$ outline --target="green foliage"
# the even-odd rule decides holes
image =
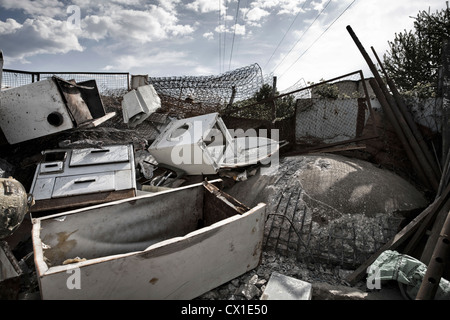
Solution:
[[[236,109],[239,109],[249,105],[261,102],[260,104],[237,112],[238,116],[254,119],[269,120],[273,120],[272,108],[273,104],[270,100],[272,96],[273,87],[268,84],[263,84],[263,86],[249,99],[235,103],[234,105]],[[276,105],[276,118],[281,119],[293,116],[295,112],[295,98],[291,94],[274,100]],[[280,92],[276,91],[273,95],[278,96]],[[270,101],[263,102],[268,99]]]
[[[444,40],[450,37],[450,10],[447,3],[446,8],[432,13],[429,11],[421,11],[414,19],[414,30],[406,31],[400,33],[396,33],[393,41],[389,41],[389,50],[384,56],[384,65],[389,77],[393,79],[401,92],[418,96],[433,96],[437,90],[439,67],[441,63],[442,50]]]
[[[335,99],[356,99],[361,97],[360,93],[356,91],[351,93],[350,95],[345,93],[341,92],[338,85],[331,83],[326,83],[324,79],[321,79],[319,85],[313,88],[314,96],[316,96],[320,98],[337,100]],[[309,87],[310,86],[314,85],[314,82],[308,82]]]
[[[338,99],[340,91],[337,85],[329,83],[325,83],[323,84],[318,86],[314,88],[314,93],[318,96],[322,98],[329,99]],[[320,82],[325,82],[325,80],[321,78]],[[313,84],[315,83],[310,83]]]

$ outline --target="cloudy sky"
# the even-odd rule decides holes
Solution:
[[[361,55],[347,31],[345,26],[350,25],[369,53],[372,45],[381,56],[388,48],[388,41],[394,39],[395,33],[413,29],[413,19],[419,11],[431,9],[432,13],[445,7],[445,0],[229,0],[98,0],[0,0],[0,48],[3,52],[5,61],[4,68],[37,71],[116,71],[155,76],[216,75],[255,63],[259,64],[264,73],[277,76],[279,89],[287,88],[300,80],[317,82],[321,79],[328,79],[362,69],[366,76],[371,75]]]

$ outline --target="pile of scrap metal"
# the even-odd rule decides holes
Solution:
[[[240,169],[254,168],[278,153],[279,145],[277,141],[261,137],[233,138],[218,114],[214,113],[187,119],[174,119],[161,133],[148,149],[135,152],[133,144],[104,145],[100,143],[82,143],[62,141],[57,148],[43,150],[36,165],[35,173],[29,192],[17,181],[11,178],[2,179],[0,225],[0,257],[0,291],[14,283],[16,290],[6,298],[16,298],[21,271],[7,243],[25,219],[29,219],[35,266],[41,299],[93,298],[98,299],[187,299],[194,298],[256,267],[260,262],[266,206],[263,202],[251,209],[220,190],[223,180],[218,178],[220,173]],[[0,92],[0,126],[9,144],[16,144],[66,130],[99,124],[113,116],[105,113],[95,82],[79,83],[53,78]],[[159,109],[160,101],[151,85],[145,85],[126,93],[122,103],[124,122],[133,127],[139,125],[152,113]],[[200,177],[200,183],[181,185],[189,176]],[[80,290],[76,285],[80,278],[69,278],[74,269],[83,280],[83,286]],[[110,290],[111,280],[119,290]],[[120,277],[116,277],[124,268],[128,269]],[[28,129],[18,131],[17,127]],[[205,255],[210,258],[198,259]]]

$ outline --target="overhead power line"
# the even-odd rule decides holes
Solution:
[[[287,54],[284,57],[277,65],[273,70],[272,72],[276,72],[274,71],[283,63],[286,58],[292,51],[297,45],[312,26],[322,14],[326,9],[331,2],[333,0],[329,0],[322,10],[320,12],[313,21],[303,33],[302,35],[291,48]]]
[[[335,22],[339,20],[344,14],[346,12],[350,9],[350,7],[358,0],[353,0],[335,20],[320,34],[318,38],[316,38],[314,42],[300,55],[280,77],[280,78],[298,62],[309,50],[329,29],[333,26]]]
[[[226,18],[228,14],[228,0],[225,0],[225,13],[223,21],[224,22],[223,25],[224,25],[223,30],[223,51],[222,60],[223,58],[222,65],[222,70],[226,69],[225,68],[225,62],[226,44],[226,39],[227,31]]]
[[[222,0],[219,0],[219,10],[218,25],[219,37],[218,35],[219,41],[219,72],[222,73],[222,56],[221,58],[222,52],[222,37],[221,32],[220,34],[222,24],[221,19],[222,21],[221,14],[222,16],[221,9],[221,4]]]
[[[231,64],[233,52],[235,39],[236,29],[237,22],[239,10],[240,2],[240,0],[238,0],[236,12],[235,19],[234,29],[233,33],[232,44],[230,55],[229,67],[229,71],[231,68]]]
[[[301,8],[295,17],[287,30],[284,34],[282,38],[275,49],[270,57],[266,63],[264,67],[265,68],[273,57],[276,51],[277,51],[281,44],[284,40],[286,36],[294,24],[300,13],[301,13],[305,6],[307,2],[307,0],[305,0]]]

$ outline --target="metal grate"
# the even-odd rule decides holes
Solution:
[[[284,256],[294,256],[300,261],[307,263],[325,263],[331,265],[338,265],[342,267],[354,267],[363,263],[397,233],[398,226],[402,223],[403,218],[394,216],[388,216],[384,213],[373,217],[367,217],[362,214],[358,215],[342,215],[335,209],[310,197],[303,189],[295,176],[302,164],[303,158],[285,158],[280,160],[279,175],[273,186],[278,190],[268,202],[269,207],[264,236],[264,250],[272,250]],[[322,221],[323,216],[327,218],[328,222]],[[335,219],[328,219],[334,215]]]

